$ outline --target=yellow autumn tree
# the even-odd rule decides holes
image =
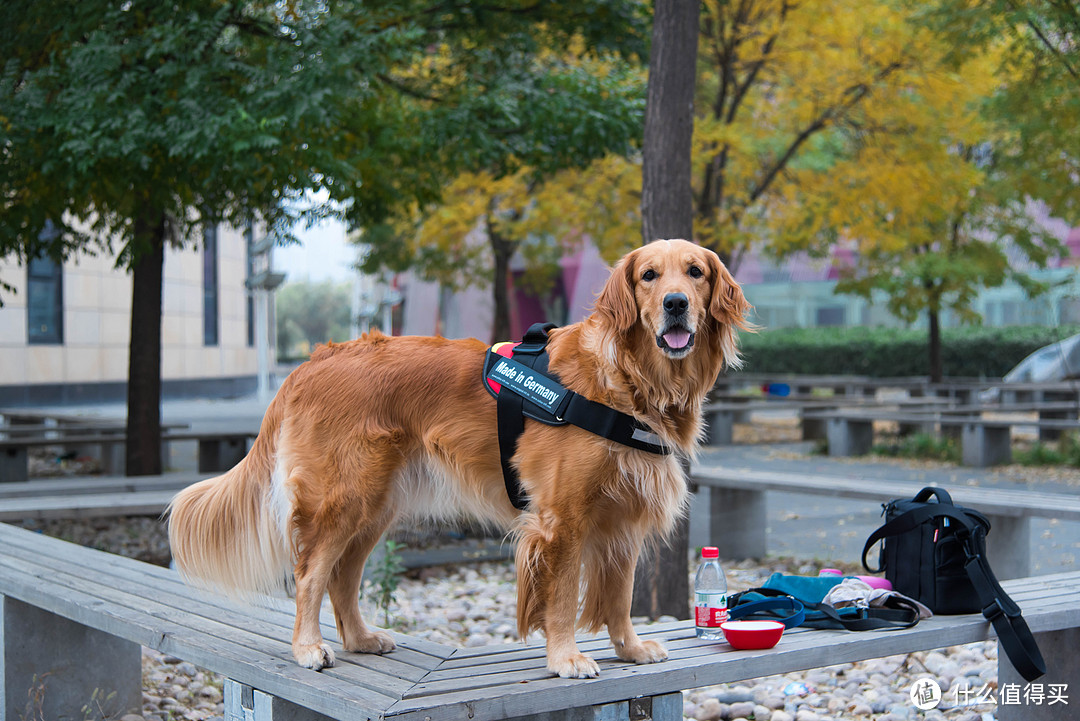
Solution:
[[[889,127],[890,132],[840,135],[846,152],[825,169],[804,169],[790,188],[776,227],[789,248],[822,252],[839,240],[854,250],[852,266],[843,269],[837,292],[883,298],[892,314],[905,321],[928,320],[928,375],[939,382],[943,375],[940,331],[942,314],[950,310],[960,321],[979,322],[972,305],[981,289],[1013,281],[1033,296],[1048,288],[1029,274],[1028,269],[1044,267],[1049,258],[1064,251],[1059,241],[1037,221],[1031,209],[1033,200],[1022,191],[1043,173],[1043,157],[1027,153],[1012,122],[988,111],[996,95],[1011,80],[1001,73],[1005,43],[996,42],[952,65],[941,59],[938,73],[926,73],[898,92],[884,93],[863,108],[861,122],[869,126]]]
[[[507,291],[510,262],[515,255],[525,263],[520,281],[531,292],[540,296],[549,289],[561,257],[578,249],[586,234],[605,258],[615,258],[636,245],[640,188],[640,167],[619,155],[607,155],[583,169],[567,169],[545,176],[529,166],[499,177],[489,171],[461,173],[444,189],[440,203],[426,208],[414,207],[412,215],[398,219],[394,231],[425,276],[449,288],[491,287],[496,315],[491,337],[510,338]]]

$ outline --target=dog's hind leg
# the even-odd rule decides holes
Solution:
[[[364,530],[351,541],[332,572],[328,586],[329,596],[334,609],[335,621],[345,650],[364,653],[383,653],[391,651],[396,647],[391,635],[381,631],[373,631],[366,626],[359,609],[358,598],[365,562],[388,523],[383,523]]]
[[[385,652],[384,642],[390,640],[368,631],[361,620],[355,593],[366,556],[393,515],[388,503],[396,470],[403,459],[393,434],[369,435],[352,445],[343,457],[310,459],[310,468],[318,470],[312,475],[321,482],[296,483],[292,518],[297,554],[295,572],[297,609],[293,637],[293,655],[300,665],[318,670],[334,663],[334,653],[323,640],[319,626],[319,617],[322,601],[328,589],[332,590],[336,614],[344,612],[339,623],[347,649],[352,644],[373,649],[375,644]]]

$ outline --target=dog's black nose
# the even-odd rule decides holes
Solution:
[[[672,315],[679,315],[685,312],[688,308],[689,304],[688,297],[683,293],[670,293],[665,296],[663,301],[663,305],[666,312]]]

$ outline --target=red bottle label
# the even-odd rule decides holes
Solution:
[[[727,621],[728,615],[727,607],[717,608],[705,606],[695,606],[695,622],[697,626],[706,627],[719,627],[721,623]]]

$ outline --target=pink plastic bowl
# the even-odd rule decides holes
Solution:
[[[760,620],[737,620],[722,623],[720,627],[727,641],[735,649],[766,649],[774,647],[780,639],[785,628],[784,624],[776,621]]]

